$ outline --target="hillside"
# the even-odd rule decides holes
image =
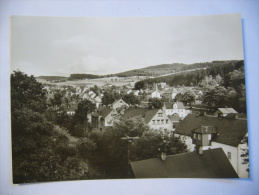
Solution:
[[[163,75],[139,81],[135,83],[135,88],[138,89],[142,89],[148,84],[150,85],[154,83],[163,82],[167,83],[170,86],[184,85],[185,86],[195,86],[199,85],[201,81],[206,77],[204,76],[209,76],[216,77],[214,76],[219,75],[221,76],[226,87],[229,87],[231,82],[230,81],[231,79],[229,73],[235,70],[239,70],[240,68],[244,68],[244,62],[243,60],[237,61],[238,60],[233,60],[231,61],[217,61],[202,63],[198,63],[186,66],[181,67],[181,70],[173,74],[169,75]],[[241,78],[242,81],[239,82],[245,83],[244,82]]]
[[[219,61],[205,62],[190,64],[177,63],[169,64],[163,64],[145,67],[146,68],[136,69],[132,70],[114,74],[110,75],[106,75],[109,76],[129,77],[131,76],[154,76],[154,77],[172,73],[174,73],[191,70],[197,69],[210,67],[213,66],[221,65],[238,62],[235,60],[230,60],[228,61]]]
[[[67,79],[67,77],[59,76],[40,76],[35,78],[39,79],[43,79],[47,81],[52,81],[50,82],[55,81],[66,81]]]
[[[169,73],[173,73],[179,71],[184,67],[189,66],[186,64],[175,63],[171,64],[164,64],[151,66],[139,69],[136,69],[119,73],[113,74],[109,76],[112,76],[126,77],[135,76],[157,76]]]

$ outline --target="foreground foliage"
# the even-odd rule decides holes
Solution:
[[[11,121],[12,127],[12,148],[13,170],[13,183],[20,183],[50,181],[64,180],[85,179],[94,178],[89,174],[87,165],[81,158],[76,147],[77,146],[70,145],[67,137],[54,129],[55,125],[45,116],[48,116],[47,111],[46,99],[42,84],[37,82],[33,76],[30,77],[20,71],[16,71],[11,76],[11,111],[12,117]]]

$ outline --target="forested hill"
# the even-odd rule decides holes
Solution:
[[[181,71],[184,67],[188,67],[188,65],[186,64],[176,63],[172,63],[174,64],[164,64],[151,66],[139,69],[136,69],[128,71],[115,74],[111,75],[114,76],[124,77],[137,76],[157,76],[169,73],[173,73],[179,71]]]
[[[104,77],[104,76],[89,74],[71,74],[69,78],[67,79],[70,80],[75,80],[90,79],[100,78]]]
[[[242,60],[240,61],[217,61],[202,63],[198,63],[186,66],[182,66],[180,69],[181,72],[173,74],[168,76],[164,76],[156,78],[148,79],[140,81],[135,84],[135,88],[138,89],[142,89],[144,88],[146,84],[151,84],[161,82],[166,82],[168,85],[173,86],[181,85],[188,86],[195,86],[199,85],[206,76],[210,76],[215,77],[216,75],[220,75],[223,79],[224,83],[224,86],[229,86],[231,81],[231,76],[229,73],[233,72],[235,70],[239,70],[240,68],[244,68],[244,61]],[[244,83],[244,79],[240,82]],[[193,70],[191,71],[186,71],[188,70]]]
[[[159,76],[167,74],[180,72],[190,70],[201,68],[205,68],[213,66],[228,64],[232,62],[234,63],[238,61],[232,60],[230,61],[218,61],[206,62],[190,64],[177,63],[169,64],[165,64],[150,66],[144,68],[131,70],[129,71],[119,73],[110,75],[109,76],[129,77],[130,76]]]

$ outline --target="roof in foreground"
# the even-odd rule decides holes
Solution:
[[[207,116],[197,116],[194,114],[188,114],[184,119],[184,120],[180,122],[176,129],[175,133],[182,135],[184,135],[191,136],[192,132],[192,130],[200,128],[202,126],[214,126],[217,132],[217,135],[212,138],[212,141],[237,147],[247,133],[247,120],[222,118]]]
[[[214,149],[203,151],[203,154],[199,154],[195,151],[193,152],[167,156],[167,160],[163,161],[157,158],[133,162],[130,163],[133,171],[136,178],[238,178],[237,174],[227,158],[225,154],[221,148],[216,148],[218,149]]]

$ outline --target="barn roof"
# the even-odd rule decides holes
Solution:
[[[218,108],[218,110],[224,114],[235,113],[239,113],[237,111],[232,108]]]
[[[136,178],[238,178],[238,176],[234,169],[230,163],[222,149],[223,148],[214,149],[203,151],[203,154],[198,154],[196,151],[192,152],[168,156],[165,161],[156,158],[145,160],[133,162],[130,163],[133,171]]]

